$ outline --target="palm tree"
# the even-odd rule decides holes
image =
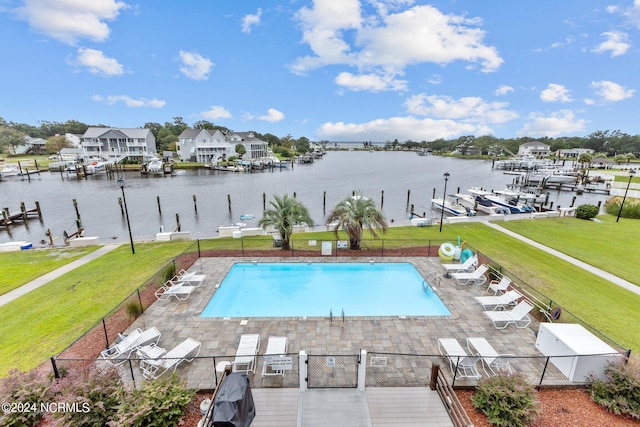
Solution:
[[[279,233],[282,240],[282,250],[290,250],[290,237],[292,233],[292,229],[293,225],[300,224],[313,225],[313,221],[310,216],[307,208],[296,199],[285,194],[283,197],[273,195],[273,200],[269,202],[271,209],[265,210],[264,215],[257,224],[261,227],[268,226],[273,226]]]
[[[345,198],[337,204],[329,214],[326,220],[327,226],[335,222],[334,232],[337,238],[339,228],[346,230],[349,236],[350,245],[350,249],[355,250],[359,250],[364,228],[368,229],[373,237],[377,238],[376,230],[381,229],[384,234],[388,227],[384,214],[376,207],[373,201],[363,196],[358,192],[351,197]]]

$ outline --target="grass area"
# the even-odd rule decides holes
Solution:
[[[615,221],[617,217],[610,215],[601,215],[594,221],[580,220],[570,217],[557,218],[540,221],[521,220],[500,222],[499,225],[547,246],[620,277],[630,282],[640,285],[640,278],[637,273],[636,266],[632,259],[640,253],[640,240],[631,236],[640,236],[640,220],[621,218],[619,222]]]
[[[0,253],[0,272],[0,295],[4,294],[43,275],[98,249],[98,245],[93,247],[73,248],[60,248],[41,250],[31,250]]]
[[[151,276],[170,259],[177,255],[194,242],[142,243],[136,246],[136,255],[132,256],[125,245],[17,300],[0,309],[0,377],[11,368],[30,369],[61,351],[94,324]],[[477,250],[498,262],[505,268],[605,334],[634,353],[640,351],[640,310],[640,297],[568,263],[479,223],[462,223],[445,226],[441,234],[436,227],[392,227],[385,236],[385,247],[411,245],[428,240],[457,242],[458,236]],[[618,235],[628,248],[620,263],[632,264],[628,254],[638,252],[629,250],[629,236],[637,234],[636,224],[617,223],[619,229],[624,225],[625,233],[615,228],[616,223],[604,217],[602,223],[580,221],[574,218],[560,218],[547,220],[503,222],[502,226],[521,228],[522,234],[541,235],[544,243],[554,247],[566,246],[573,257],[579,252],[594,259],[601,258],[600,265],[611,265],[617,260]],[[246,248],[272,248],[272,236],[240,239],[213,239],[200,242],[201,249],[237,249],[241,244]],[[293,244],[308,249],[308,240],[318,240],[317,251],[322,240],[335,240],[332,232],[293,234]],[[0,265],[0,277],[6,276],[7,268],[13,263],[7,258]],[[608,238],[597,241],[597,247],[593,248],[594,236],[603,236],[605,232]],[[379,245],[381,242],[366,242],[365,245]],[[339,238],[347,238],[342,232]],[[16,256],[22,253],[9,253]]]
[[[194,242],[143,243],[136,245],[136,255],[131,255],[128,245],[124,245],[28,294],[0,308],[0,376],[4,376],[12,367],[27,370],[33,368],[65,348],[93,325],[156,272],[167,262]],[[0,269],[1,277],[6,267],[4,263]]]

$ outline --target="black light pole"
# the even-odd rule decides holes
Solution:
[[[619,211],[617,217],[616,222],[618,222],[624,205],[629,188],[632,179],[636,172],[636,170],[632,168],[629,172],[629,179],[627,185]]]
[[[125,182],[126,181],[122,178],[118,178],[118,180],[117,181],[121,189],[122,193],[125,212],[126,219],[130,241],[131,246],[132,254],[135,254],[135,250],[132,235],[129,218],[126,200],[124,188]]]
[[[445,182],[444,187],[444,191],[442,200],[441,213],[440,223],[439,232],[443,231],[442,230],[443,219],[444,215],[444,211],[446,195],[447,182],[450,175],[448,172],[445,172],[444,177]]]

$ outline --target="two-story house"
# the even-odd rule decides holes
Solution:
[[[520,145],[517,154],[521,156],[548,157],[551,153],[549,145],[538,141],[531,141]]]
[[[219,130],[197,129],[186,129],[180,134],[176,149],[179,158],[184,161],[191,161],[201,163],[217,163],[230,157],[239,155],[235,149],[237,144],[241,144],[245,147],[246,153],[242,158],[246,160],[252,160],[265,158],[268,154],[268,143],[259,139],[251,132],[231,132],[225,135]]]
[[[85,159],[98,158],[108,161],[118,162],[126,158],[141,161],[141,162],[157,156],[157,149],[155,137],[149,129],[141,128],[109,128],[91,127],[86,130],[81,139],[81,146]]]

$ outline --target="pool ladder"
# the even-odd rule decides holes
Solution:
[[[341,318],[343,325],[345,322],[345,314],[344,307],[341,312]],[[333,324],[333,313],[331,308],[330,311],[329,316],[330,320],[330,324]]]

